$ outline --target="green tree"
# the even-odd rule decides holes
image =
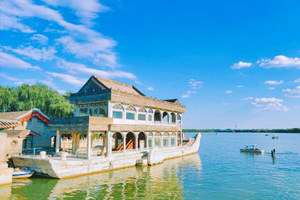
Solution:
[[[29,110],[33,108],[39,108],[43,112],[50,117],[63,117],[72,116],[73,112],[73,105],[69,103],[69,99],[71,92],[67,92],[65,95],[61,95],[56,91],[51,89],[44,85],[39,84],[33,85],[24,84],[16,88],[10,87],[4,87],[0,86],[0,112],[19,111]]]

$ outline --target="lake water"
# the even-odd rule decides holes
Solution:
[[[249,199],[262,200],[273,200],[277,199],[300,200],[300,134],[277,134],[280,136],[278,140],[272,140],[271,136],[265,136],[265,134],[251,133],[239,133],[235,134],[231,133],[204,133],[202,136],[200,149],[198,153],[193,155],[165,161],[163,164],[149,167],[136,167],[104,173],[63,180],[34,178],[26,180],[20,180],[9,186],[0,187],[0,199],[10,198],[13,199],[36,199],[40,200],[47,199],[191,199],[208,200],[213,199],[222,200]],[[243,154],[238,150],[246,144],[257,144],[260,148],[265,150],[266,154],[258,155]],[[269,152],[274,148],[276,149],[276,160],[273,161]]]

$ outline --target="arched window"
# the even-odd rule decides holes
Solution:
[[[115,104],[113,107],[113,109],[120,110],[124,110],[123,106],[120,104]]]
[[[126,147],[127,151],[129,149],[135,149],[135,137],[133,133],[129,132],[128,134],[127,132],[126,139]]]
[[[127,111],[131,111],[135,112],[137,110],[132,106],[127,106],[126,109]]]
[[[164,123],[168,123],[169,121],[169,114],[167,112],[163,112],[163,121]]]
[[[114,151],[118,151],[122,149],[123,149],[122,143],[123,143],[122,135],[118,132],[117,132],[113,134],[112,139],[112,150]]]
[[[153,110],[150,108],[148,111],[148,113],[152,113],[153,115]]]
[[[147,110],[144,108],[142,107],[138,109],[138,112],[143,113],[147,113]]]
[[[135,115],[136,109],[132,106],[127,106],[126,111],[126,119],[129,120],[135,120]]]
[[[145,108],[142,107],[138,109],[138,113],[139,111],[138,116],[138,120],[143,121],[147,120],[146,119],[146,115],[147,111]]]
[[[176,119],[181,120],[181,116],[178,112],[177,117],[178,118]]]
[[[123,110],[124,110],[123,106],[119,104],[115,104],[113,107],[113,118],[120,119],[124,118],[123,117]]]
[[[142,132],[138,134],[138,148],[142,150],[142,149],[146,148],[146,137],[145,133]]]
[[[154,114],[154,121],[157,122],[161,122],[161,112],[158,110],[156,110]]]
[[[176,115],[173,113],[171,113],[171,121],[172,123],[176,123]]]

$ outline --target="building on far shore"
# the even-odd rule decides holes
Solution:
[[[32,153],[32,148],[51,147],[51,135],[49,126],[50,120],[48,116],[47,116],[38,109],[35,108],[30,110],[26,111],[6,112],[0,113],[0,118],[6,120],[14,120],[18,124],[15,126],[2,131],[4,134],[5,132],[7,136],[6,145],[6,157],[10,157],[13,155],[17,155],[28,152]]]

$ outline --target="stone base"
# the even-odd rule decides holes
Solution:
[[[5,162],[4,164],[0,164],[0,185],[8,184],[12,183],[12,176],[13,170],[12,168],[8,168],[7,164]]]
[[[65,160],[61,160],[61,158],[56,157],[48,158],[44,159],[39,157],[21,156],[13,156],[12,158],[15,166],[20,168],[25,167],[33,170],[38,174],[60,179],[67,178],[105,171],[135,166],[137,164],[142,164],[155,165],[161,163],[166,159],[169,159],[187,155],[197,152],[199,150],[200,144],[201,135],[198,134],[194,142],[188,145],[178,147],[166,148],[157,148],[150,150],[146,159],[144,152],[138,152],[134,151],[125,153],[118,153],[114,154],[109,157],[94,157],[90,159],[83,159],[70,156]]]

